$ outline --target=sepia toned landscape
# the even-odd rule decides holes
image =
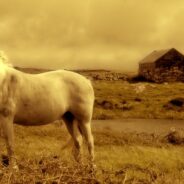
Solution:
[[[184,51],[183,40],[184,4],[183,0],[172,1],[164,0],[66,0],[44,0],[40,1],[34,0],[7,0],[0,2],[0,146],[0,184],[184,184],[184,178]],[[50,117],[49,113],[54,114],[65,89],[59,93],[57,89],[52,91],[55,98],[51,98],[50,106],[46,102],[50,95],[40,98],[52,90],[60,88],[51,88],[52,84],[58,84],[50,74],[45,79],[49,80],[41,94],[33,91],[42,88],[41,84],[34,87],[35,78],[31,74],[43,76],[45,72],[55,73],[56,69],[70,74],[69,78],[74,74],[69,71],[81,74],[77,76],[85,81],[88,87],[92,85],[95,96],[91,126],[94,139],[94,146],[95,158],[93,163],[88,152],[91,148],[87,139],[83,141],[81,162],[74,157],[76,149],[80,148],[76,143],[71,133],[74,129],[74,119],[78,120],[70,109],[62,114],[62,118],[47,125],[40,125],[42,120],[48,121]],[[15,153],[11,158],[10,149],[13,141],[6,145],[8,134],[1,128],[11,126],[4,123],[5,118],[9,124],[13,122],[17,111],[11,111],[12,106],[8,102],[12,100],[11,96],[16,90],[17,76],[7,71],[14,71],[21,72],[19,80],[23,79],[23,75],[32,76],[27,78],[27,82],[18,90],[28,98],[18,98],[18,102],[23,101],[23,107],[19,115],[23,117],[26,113],[33,116],[26,122],[22,121],[22,125],[26,125],[30,121],[36,122],[41,126],[22,126],[13,123],[15,135]],[[70,93],[67,97],[76,96],[69,101],[76,101],[80,104],[87,99],[85,95],[81,98],[78,88],[84,89],[84,83],[75,80],[66,80],[71,88]],[[80,128],[77,123],[79,134],[86,138]],[[27,89],[33,92],[32,99],[26,91]],[[39,107],[46,108],[40,116]],[[65,126],[66,115],[68,115],[68,127]],[[15,160],[17,165],[11,165],[11,159]],[[75,107],[77,111],[80,106],[76,102]],[[35,103],[28,103],[31,98]],[[66,129],[72,124],[73,129]],[[71,86],[81,86],[73,89]],[[82,116],[86,109],[83,107]],[[28,83],[32,77],[32,83]],[[87,77],[86,81],[82,76]]]

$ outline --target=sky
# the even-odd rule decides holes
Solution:
[[[66,69],[106,69],[128,71],[136,71],[140,60],[154,50],[160,49],[175,48],[184,53],[184,0],[88,0],[10,0],[0,0],[0,50],[3,50],[9,58],[9,61],[16,66],[57,69],[61,68]]]

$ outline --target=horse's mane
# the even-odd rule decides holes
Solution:
[[[8,67],[13,67],[11,63],[9,63],[8,58],[4,52],[0,50],[0,78],[2,78],[2,77],[5,73]]]
[[[7,55],[4,53],[5,52],[0,50],[0,67],[4,67],[2,66],[6,67],[4,66],[12,67],[12,65],[8,60],[8,59]]]

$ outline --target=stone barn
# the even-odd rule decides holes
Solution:
[[[180,53],[180,52],[173,48],[172,49],[162,50],[153,51],[153,52],[140,61],[139,66],[139,76],[143,76],[146,80],[160,83],[163,82],[171,82],[180,81],[184,82],[184,55]]]

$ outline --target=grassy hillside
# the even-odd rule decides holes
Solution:
[[[163,84],[145,83],[130,83],[126,81],[93,81],[93,85],[95,90],[95,94],[96,98],[94,112],[94,119],[107,119],[130,118],[159,118],[180,119],[184,119],[184,109],[182,103],[180,106],[170,105],[168,102],[173,99],[180,97],[180,98],[184,98],[184,83],[167,83]]]

